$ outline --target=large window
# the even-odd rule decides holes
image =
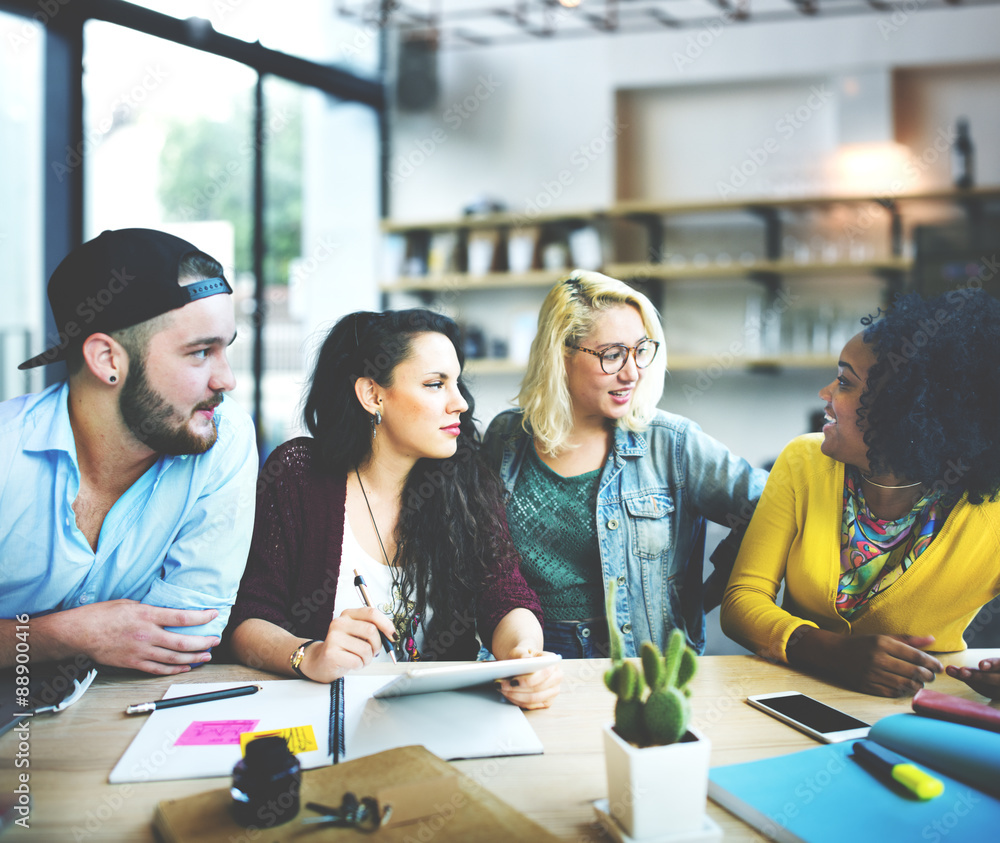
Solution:
[[[3,305],[0,309],[0,401],[38,388],[42,380],[37,372],[22,373],[16,370],[17,364],[38,352],[43,341],[43,303],[41,226],[42,218],[42,105],[44,29],[33,20],[0,12],[0,180],[0,194],[5,198],[0,204],[0,265],[7,280],[2,286]]]
[[[252,250],[253,230],[254,96],[257,74],[243,65],[108,23],[91,21],[84,28],[85,240],[107,229],[139,227],[162,229],[183,237],[220,261],[234,286],[238,320],[238,338],[230,353],[238,384],[234,397],[249,410],[253,404],[252,356],[254,285]]]
[[[378,78],[381,31],[343,17],[325,0],[302,0],[292,12],[268,0],[149,0],[138,4],[111,0],[93,7],[100,19],[40,15],[28,0],[0,0],[0,6],[21,11],[0,16],[0,186],[7,201],[0,203],[0,297],[0,399],[35,390],[61,374],[52,367],[24,374],[15,365],[45,345],[45,280],[69,249],[109,228],[150,227],[173,231],[221,260],[234,287],[240,337],[230,352],[238,382],[234,398],[254,413],[263,454],[301,429],[298,408],[313,354],[328,327],[347,311],[378,306],[375,265],[379,214],[382,88]]]
[[[233,397],[249,410],[255,410],[263,453],[302,430],[299,418],[300,401],[313,353],[325,329],[348,310],[377,307],[375,264],[377,245],[380,143],[377,112],[368,106],[343,102],[327,93],[255,71],[242,63],[106,22],[90,21],[84,27],[84,237],[91,238],[104,229],[139,226],[165,229],[185,238],[222,261],[236,292],[238,339],[230,354],[238,384]],[[226,11],[223,4],[149,2],[142,4],[163,14],[205,17],[216,31],[250,41],[259,33],[267,46],[315,59],[348,43],[355,64],[371,65],[378,39],[347,35],[332,11],[313,1],[277,22],[274,4],[247,2]],[[255,264],[255,169],[258,153],[262,152],[263,254],[260,289]],[[257,336],[262,350],[260,381],[255,380],[254,361]],[[293,41],[290,20],[303,37]],[[188,29],[206,25],[187,19]]]

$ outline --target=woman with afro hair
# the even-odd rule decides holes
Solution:
[[[963,632],[980,608],[1000,593],[1000,307],[1000,302],[978,289],[962,289],[926,301],[915,295],[900,297],[884,317],[865,320],[867,327],[843,347],[835,380],[820,391],[828,420],[822,432],[793,439],[777,460],[744,539],[723,601],[721,623],[726,634],[763,656],[827,676],[859,691],[884,696],[912,695],[944,668],[930,653],[964,650]],[[1000,698],[1000,659],[985,659],[976,668],[948,667],[947,672],[987,697]],[[786,586],[781,608],[775,602],[782,579]]]

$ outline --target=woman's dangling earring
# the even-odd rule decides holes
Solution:
[[[375,440],[377,433],[377,426],[381,424],[382,420],[382,416],[380,410],[376,410],[371,420],[372,438],[373,442]]]

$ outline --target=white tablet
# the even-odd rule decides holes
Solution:
[[[561,658],[558,654],[545,653],[539,656],[519,659],[484,661],[465,664],[431,664],[409,667],[405,672],[374,693],[374,697],[381,698],[453,690],[491,682],[495,680],[530,673],[557,663]]]

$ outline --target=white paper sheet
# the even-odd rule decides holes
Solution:
[[[171,685],[164,698],[200,693],[251,684],[260,684],[264,690],[251,695],[162,709],[152,713],[109,776],[109,783],[116,783],[228,776],[242,755],[239,743],[193,746],[177,746],[176,741],[193,722],[245,720],[258,720],[253,732],[312,725],[317,746],[317,750],[298,754],[301,767],[309,769],[330,764],[329,733],[330,686],[302,680],[287,681],[235,682]],[[136,698],[135,703],[147,701]]]
[[[353,674],[345,679],[344,727],[346,759],[355,758],[398,746],[422,744],[443,759],[469,758],[543,753],[543,748],[522,711],[506,701],[492,688],[433,693],[380,700],[370,696],[395,676]],[[108,782],[117,783],[228,776],[241,756],[239,744],[177,745],[178,739],[193,722],[258,721],[253,732],[311,725],[318,749],[297,754],[304,770],[331,764],[329,746],[330,686],[302,680],[255,682],[264,688],[256,694],[154,711],[111,772]],[[180,696],[251,684],[240,682],[171,685],[164,697]]]
[[[494,688],[479,688],[378,699],[371,695],[394,677],[351,675],[345,679],[345,747],[347,760],[401,746],[420,744],[445,760],[513,755],[541,754],[544,748],[521,709],[504,700]]]

